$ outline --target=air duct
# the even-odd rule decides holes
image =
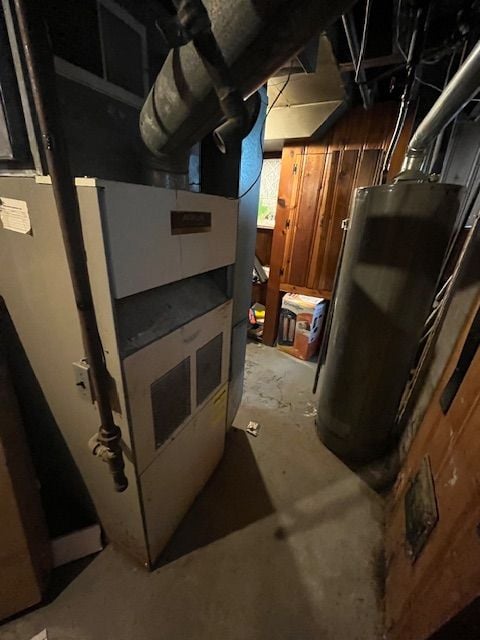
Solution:
[[[265,124],[264,147],[265,151],[281,151],[286,141],[316,139],[320,136],[345,112],[347,105],[345,92],[338,66],[328,37],[323,34],[318,38],[318,52],[314,71],[310,73],[290,73],[288,67],[284,68],[281,76],[271,76],[266,87],[270,106]]]
[[[474,47],[463,64],[447,85],[429,112],[416,130],[409,143],[401,172],[416,172],[421,171],[426,157],[429,145],[450,122],[457,116],[480,89],[480,40]],[[409,173],[404,176],[408,179]]]
[[[317,33],[328,26],[355,3],[351,0],[332,0],[326,3],[315,0],[301,0],[291,3],[280,0],[232,0],[222,3],[215,0],[203,0],[212,24],[212,31],[229,68],[236,86],[244,98],[250,95],[290,58],[294,55]],[[222,111],[211,79],[193,43],[189,43],[170,52],[148,96],[141,113],[140,122],[141,135],[148,149],[157,156],[178,154],[188,149],[218,125],[222,117]]]

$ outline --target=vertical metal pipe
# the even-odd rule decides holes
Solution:
[[[383,168],[383,177],[385,180],[391,165],[392,158],[406,120],[411,100],[412,89],[415,79],[415,71],[420,58],[423,47],[429,3],[428,1],[422,1],[417,9],[414,28],[410,42],[406,65],[407,63],[407,76],[397,120],[391,140],[385,156]]]
[[[40,3],[23,0],[14,0],[20,38],[26,65],[48,169],[50,175],[78,313],[86,355],[90,368],[93,388],[101,422],[98,436],[99,442],[110,451],[111,455],[107,456],[116,491],[124,491],[129,484],[124,472],[124,464],[121,446],[121,430],[114,424],[109,395],[109,379],[98,329],[89,278],[81,224],[79,205],[74,180],[70,169],[65,139],[60,120],[52,55],[48,43],[40,9]]]
[[[342,21],[350,52],[355,71],[355,81],[357,82],[362,99],[364,108],[366,109],[372,105],[372,99],[370,90],[367,84],[366,74],[360,59],[360,48],[356,31],[356,26],[351,12],[342,15]]]

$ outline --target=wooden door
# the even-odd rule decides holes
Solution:
[[[386,609],[387,637],[391,640],[424,640],[480,595],[480,349],[476,349],[468,365],[462,358],[473,330],[479,332],[478,303],[450,359],[398,478],[387,517],[386,538],[387,577],[386,582]],[[418,472],[426,459],[430,465],[438,515],[438,519],[417,557],[413,557],[407,533],[408,493],[414,484]],[[456,634],[451,636],[453,640],[461,637]],[[463,377],[458,377],[464,366]]]
[[[361,154],[358,149],[331,152],[332,159],[319,224],[320,230],[318,248],[312,260],[308,275],[308,285],[321,291],[328,292],[328,297],[331,296],[336,268],[339,256],[343,232],[341,223],[348,217],[350,203]]]
[[[276,339],[280,304],[282,295],[280,285],[283,274],[283,263],[288,232],[298,186],[298,180],[303,174],[304,147],[283,147],[281,169],[274,230],[272,240],[270,266],[270,273],[267,286],[266,307],[268,311],[265,321],[263,339],[265,344],[272,346]]]
[[[299,174],[293,191],[294,195],[292,200],[287,228],[285,250],[282,267],[282,283],[303,287],[307,286],[307,275],[318,231],[320,210],[324,192],[324,178],[328,170],[329,155],[325,153],[314,153],[305,155],[301,164],[297,161],[294,170]]]
[[[320,140],[296,147],[284,147],[282,155],[282,168],[275,228],[273,236],[271,265],[266,304],[267,309],[263,336],[264,344],[273,345],[277,335],[280,302],[283,292],[294,292],[330,298],[343,235],[341,227],[342,220],[347,219],[352,193],[356,187],[378,184],[384,151],[388,146],[397,117],[398,105],[394,103],[381,103],[365,111],[361,107],[352,109]],[[403,130],[393,158],[390,179],[394,176],[403,156],[410,135],[413,117],[409,117]]]
[[[285,291],[296,291],[312,295],[318,295],[330,298],[342,240],[342,223],[349,215],[350,204],[355,188],[374,184],[379,173],[382,149],[348,149],[320,153],[307,153],[300,165],[301,173],[296,182],[290,210],[281,275],[280,288]]]

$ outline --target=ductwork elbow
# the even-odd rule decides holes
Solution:
[[[243,99],[247,98],[304,46],[309,40],[336,20],[354,4],[353,0],[331,0],[325,3],[314,0],[297,0],[294,4],[281,0],[230,0],[221,4],[215,0],[203,0],[210,19],[214,36],[231,73],[233,84]],[[185,45],[171,50],[148,96],[141,112],[140,121],[141,136],[148,149],[156,156],[176,155],[184,152],[218,126],[222,119],[222,109],[211,78],[192,41]],[[236,117],[221,126],[216,135],[219,145],[226,145],[229,137],[240,125]]]

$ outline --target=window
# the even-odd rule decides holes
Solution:
[[[260,185],[259,203],[257,225],[262,228],[274,228],[275,224],[275,217],[277,205],[278,192],[280,179],[281,163],[281,158],[276,159],[264,159],[263,161]]]
[[[44,4],[44,10],[54,54],[70,63],[88,71],[98,76],[103,77],[101,45],[98,21],[97,0],[64,0],[60,2],[56,0],[46,0]]]
[[[104,75],[105,79],[139,96],[144,96],[147,88],[146,68],[147,64],[145,27],[135,20],[126,11],[110,0],[99,0],[100,29],[102,45]]]
[[[53,51],[57,59],[56,64],[57,72],[64,76],[118,98],[120,97],[115,88],[120,88],[132,96],[144,97],[148,88],[146,32],[145,27],[128,13],[120,4],[111,0],[64,0],[60,3],[56,0],[46,0],[44,7]]]

